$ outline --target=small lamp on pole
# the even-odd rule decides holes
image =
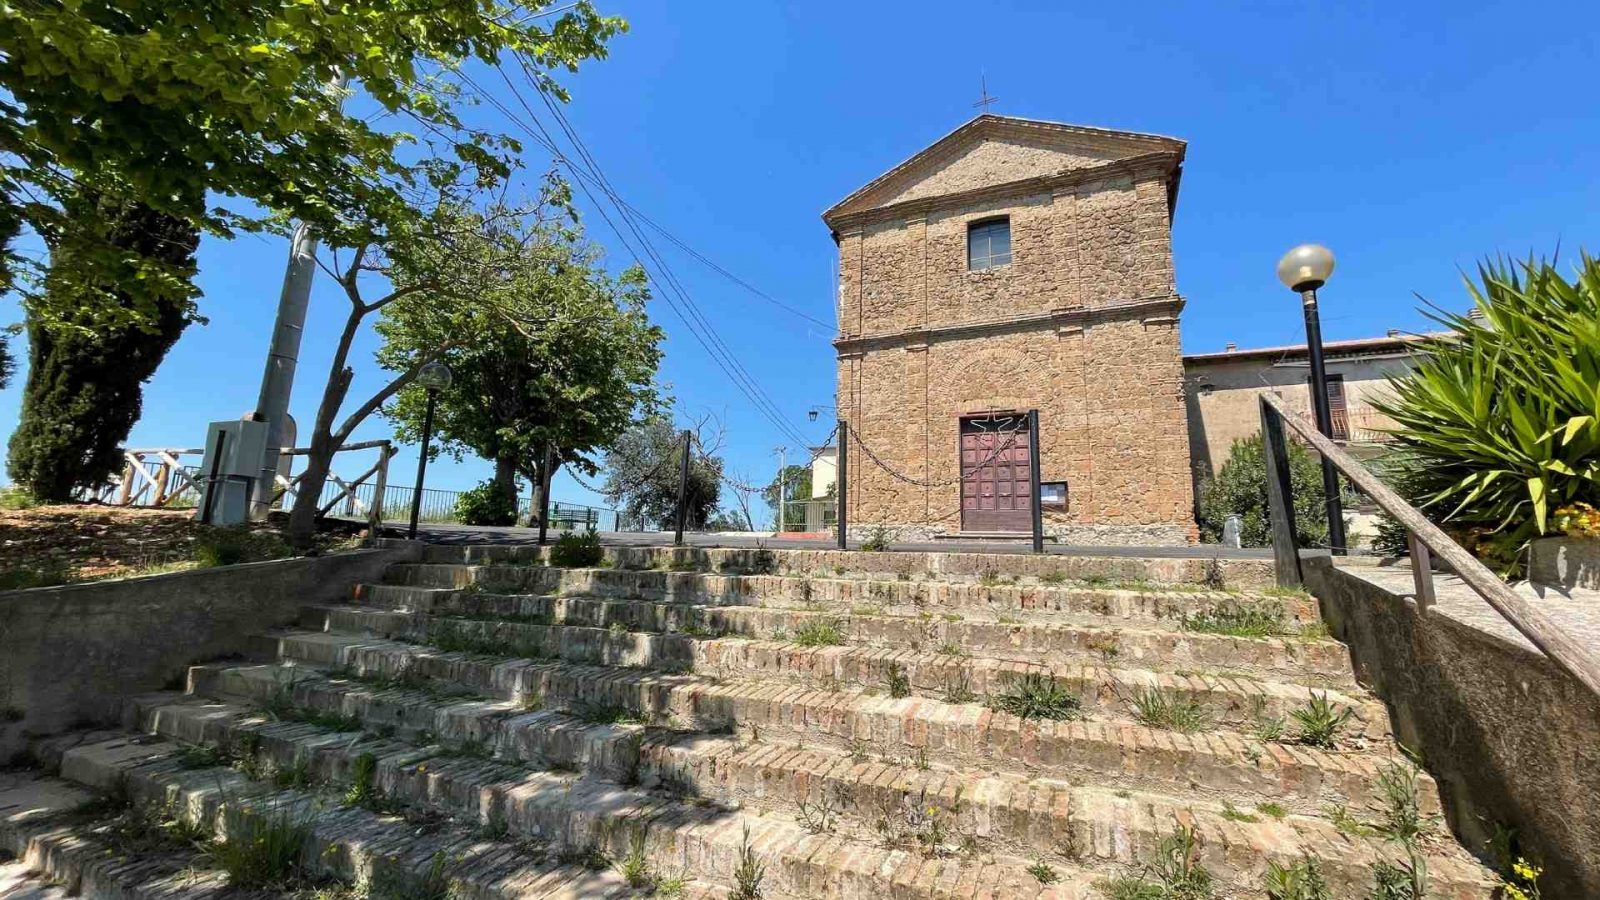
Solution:
[[[417,376],[416,382],[426,390],[426,405],[422,433],[419,461],[411,508],[408,532],[409,539],[415,539],[417,535],[421,502],[437,397],[439,392],[449,387],[452,380],[452,374],[448,366],[436,360],[425,364]]]
[[[1305,322],[1310,372],[1312,402],[1317,428],[1325,437],[1333,438],[1332,414],[1328,399],[1327,382],[1316,291],[1325,284],[1335,268],[1335,257],[1328,248],[1315,244],[1303,244],[1292,249],[1281,258],[1277,267],[1277,274],[1281,282],[1301,296]],[[1338,475],[1331,461],[1323,457],[1322,466],[1331,551],[1336,555],[1344,555],[1347,551]]]

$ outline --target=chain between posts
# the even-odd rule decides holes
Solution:
[[[869,446],[864,443],[855,429],[850,430],[850,436],[853,441],[872,462],[892,477],[902,482],[916,487],[931,488],[951,486],[968,480],[1007,450],[1014,446],[1018,435],[1024,430],[1024,425],[1013,429],[1002,430],[994,433],[1007,435],[1007,439],[994,449],[987,458],[980,461],[970,468],[963,466],[960,473],[957,477],[940,481],[925,481],[913,478],[896,470],[883,461]]]

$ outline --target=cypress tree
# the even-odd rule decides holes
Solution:
[[[46,293],[53,293],[51,308],[106,303],[121,304],[133,324],[88,328],[47,321],[28,313],[29,364],[19,424],[9,443],[8,468],[13,481],[27,487],[35,497],[48,502],[68,501],[76,489],[99,486],[123,465],[119,446],[142,412],[142,388],[193,316],[193,305],[187,293],[136,299],[113,284],[85,285],[75,280],[74,257],[69,241],[52,240],[51,269],[45,284]],[[199,232],[187,221],[136,202],[120,203],[87,197],[79,202],[96,204],[110,244],[130,256],[160,259],[192,277]]]
[[[9,253],[11,243],[20,232],[21,218],[15,206],[11,202],[0,201],[0,298],[10,292],[12,285]],[[0,328],[0,390],[8,387],[14,371],[14,360],[9,347],[11,332],[8,328]]]

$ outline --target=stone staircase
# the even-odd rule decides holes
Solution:
[[[1396,748],[1383,706],[1355,683],[1345,647],[1325,636],[1312,598],[1260,589],[1207,589],[1196,582],[1230,574],[1197,560],[608,547],[601,568],[549,568],[538,548],[433,546],[423,562],[393,566],[382,584],[359,585],[349,604],[305,608],[299,628],[262,637],[263,658],[193,667],[185,690],[138,698],[123,733],[82,733],[39,743],[40,770],[0,773],[0,842],[34,868],[93,897],[219,896],[230,891],[228,853],[193,849],[214,831],[243,837],[222,846],[302,842],[308,849],[297,884],[255,878],[279,893],[335,898],[360,882],[371,896],[851,898],[1367,898],[1376,880],[1425,869],[1428,898],[1489,898],[1497,881],[1440,825],[1437,787]],[[1325,892],[1286,893],[1286,882],[1321,878]]]

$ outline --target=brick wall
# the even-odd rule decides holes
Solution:
[[[1062,167],[1088,166],[1083,177],[1034,178],[1015,191],[984,189],[1041,168],[1039,146],[986,140],[952,161],[939,159],[925,182],[894,186],[887,206],[842,217],[836,224],[840,255],[838,406],[842,415],[887,465],[918,480],[945,482],[957,477],[958,416],[994,410],[1041,410],[1042,480],[1069,482],[1069,509],[1047,515],[1047,529],[1076,541],[1178,544],[1193,539],[1192,494],[1177,316],[1183,301],[1176,295],[1170,247],[1169,186],[1176,159],[1164,158],[1126,166],[1066,154],[1055,161]],[[920,487],[895,479],[852,447],[848,509],[853,530],[885,524],[908,536],[957,531],[960,526],[958,486]],[[1010,219],[1012,264],[976,273],[967,269],[966,235],[969,222],[999,215]]]

